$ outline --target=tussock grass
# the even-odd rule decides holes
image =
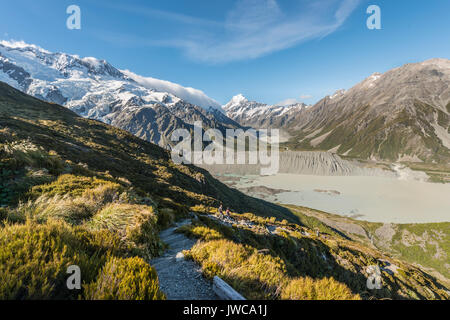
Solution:
[[[60,219],[65,221],[74,225],[78,225],[91,218],[96,208],[95,204],[93,202],[85,201],[83,197],[74,198],[67,196],[56,195],[52,197],[42,196],[34,201],[29,201],[25,204],[20,204],[17,209],[17,212],[25,218],[29,217],[36,220],[44,222],[49,219]]]
[[[143,260],[137,257],[131,258],[120,258],[112,257],[107,262],[101,271],[95,282],[86,285],[84,296],[87,299],[102,300],[160,300],[165,299],[165,295],[160,290],[156,271]]]
[[[114,195],[118,195],[123,189],[119,184],[94,177],[77,176],[70,174],[64,174],[59,176],[54,182],[33,187],[30,194],[33,197],[44,194],[48,196],[60,195],[81,196],[87,192],[87,196],[95,197],[100,195],[99,193]]]
[[[282,299],[305,300],[350,300],[360,299],[359,295],[353,293],[346,285],[331,278],[317,279],[306,277],[293,279],[288,276],[285,264],[279,257],[261,253],[252,247],[222,239],[197,243],[189,252],[188,256],[201,263],[203,271],[209,278],[218,275],[249,299]],[[200,228],[194,228],[192,232],[198,231]]]
[[[94,215],[94,217],[86,224],[91,228],[95,230],[106,229],[119,235],[122,240],[130,245],[136,253],[148,259],[152,258],[158,254],[162,248],[162,244],[159,239],[157,223],[158,219],[153,207],[143,205],[125,204],[110,204]]]
[[[117,254],[120,250],[120,241],[111,234],[97,233],[91,233],[80,227],[72,227],[61,221],[57,222],[51,221],[44,225],[29,221],[24,224],[18,225],[7,225],[1,229],[0,236],[0,299],[75,299],[79,293],[66,289],[67,267],[74,264],[79,266],[81,270],[83,283],[88,283],[95,278],[108,253]]]
[[[218,275],[249,299],[265,299],[274,298],[278,294],[279,286],[284,281],[285,265],[281,260],[268,255],[259,254],[255,249],[248,246],[238,244],[223,239],[197,243],[190,251],[189,256],[201,263],[203,269],[207,276],[211,277]]]
[[[331,278],[325,278],[317,280],[308,277],[292,279],[282,290],[281,295],[281,299],[288,300],[361,300],[360,296],[352,293],[350,289],[345,285]]]
[[[66,207],[61,207],[59,200],[52,203],[42,201],[42,210],[39,214],[53,212],[44,220],[24,216],[25,220],[11,224],[10,212],[3,208],[0,213],[6,223],[0,230],[0,299],[164,299],[159,289],[156,273],[142,258],[149,259],[160,249],[160,244],[156,227],[156,218],[150,207],[134,205],[118,205],[117,209],[112,204],[101,211],[97,220],[77,225],[67,217],[77,211],[68,197],[62,201]],[[69,265],[79,265],[82,275],[83,290],[68,291],[65,282],[67,278],[66,270]],[[53,199],[59,199],[56,195]]]
[[[21,203],[16,208],[0,208],[0,299],[163,299],[164,295],[160,292],[156,272],[142,258],[147,260],[158,254],[162,246],[158,237],[159,223],[171,224],[175,216],[171,209],[162,210],[161,220],[152,204],[153,200],[145,193],[136,191],[124,182],[111,177],[107,180],[100,178],[70,174],[63,174],[49,183],[35,186],[28,192],[29,200]],[[82,272],[83,290],[70,291],[66,288],[67,266],[77,264]],[[29,164],[34,158],[40,158],[35,155],[29,159],[20,154]]]
[[[119,200],[121,188],[118,184],[107,182],[94,186],[89,184],[85,185],[74,184],[74,186],[70,185],[67,180],[72,181],[79,181],[85,179],[85,177],[79,177],[73,178],[73,176],[66,175],[62,178],[52,183],[36,187],[32,189],[40,189],[39,196],[34,200],[30,200],[25,203],[20,203],[14,212],[23,219],[27,218],[36,219],[40,221],[45,221],[50,218],[57,219],[61,219],[73,225],[80,224],[92,218],[95,213],[107,204]],[[73,193],[70,192],[64,193],[60,191],[62,189],[71,189]],[[56,182],[64,181],[64,188]],[[43,190],[49,190],[49,192],[43,192]],[[54,192],[57,188],[58,192]]]
[[[190,225],[186,225],[181,227],[176,230],[177,232],[186,234],[186,235],[207,241],[212,240],[214,240],[223,239],[223,238],[222,234],[215,230],[207,227],[205,226],[196,225],[194,226]]]

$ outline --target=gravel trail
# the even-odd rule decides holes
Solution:
[[[150,264],[157,270],[161,290],[166,294],[168,300],[214,300],[218,299],[212,288],[212,283],[203,277],[200,268],[195,262],[184,259],[181,252],[184,250],[189,250],[196,242],[175,231],[179,226],[190,224],[192,220],[185,220],[178,223],[175,226],[160,232],[160,239],[170,246],[163,255],[150,261]]]

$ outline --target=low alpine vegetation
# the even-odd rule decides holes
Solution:
[[[116,235],[105,230],[91,232],[80,226],[73,227],[62,221],[51,220],[44,224],[40,224],[29,220],[23,224],[7,225],[0,230],[0,298],[5,299],[115,299],[130,298],[165,298],[159,290],[158,279],[155,272],[145,261],[138,257],[130,257],[128,249]],[[80,267],[83,286],[82,290],[68,290],[66,283],[67,277],[66,270],[71,265],[76,265]],[[102,279],[106,276],[118,279],[108,293],[101,291]],[[120,268],[114,267],[116,263],[124,266]]]
[[[85,295],[86,299],[105,300],[115,299],[126,300],[159,300],[164,299],[164,295],[159,289],[156,271],[140,258],[136,257],[126,259],[113,257],[109,259],[102,269],[96,280],[92,283],[86,286]]]
[[[377,251],[340,236],[316,231],[291,223],[258,217],[248,214],[242,215],[231,213],[234,222],[233,226],[227,226],[207,216],[202,216],[192,225],[180,227],[177,231],[200,240],[193,248],[186,253],[187,257],[199,263],[206,277],[211,278],[217,275],[223,279],[248,299],[286,299],[343,300],[383,298],[400,299],[445,299],[449,297],[444,286],[435,279],[413,266],[384,255]],[[382,272],[383,287],[380,291],[367,289],[368,266],[378,265]],[[391,271],[390,266],[396,266]]]
[[[309,277],[292,279],[283,289],[281,293],[281,299],[292,300],[356,300],[360,299],[359,295],[354,295],[349,288],[345,285],[336,281],[332,278],[324,278],[319,280],[315,280]]]
[[[123,179],[115,179],[109,175],[96,176],[87,169],[81,170],[66,163],[59,167],[51,161],[45,160],[49,155],[27,142],[7,147],[9,159],[1,163],[11,166],[29,165],[26,171],[41,170],[48,166],[73,172],[69,174],[62,171],[46,171],[47,178],[43,180],[36,179],[24,189],[17,199],[21,199],[16,206],[0,208],[0,298],[5,299],[164,299],[164,294],[160,291],[156,272],[146,261],[159,254],[163,246],[158,236],[159,230],[169,224],[175,219],[176,213],[171,209],[163,208],[160,215],[151,197],[143,192],[137,192]],[[71,264],[80,267],[82,278],[82,290],[69,290],[66,285],[67,275],[66,270]],[[54,159],[60,159],[57,155],[53,154]]]

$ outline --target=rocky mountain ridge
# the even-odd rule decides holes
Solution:
[[[340,90],[331,96],[327,96],[311,107],[295,106],[277,109],[243,99],[234,99],[224,107],[229,117],[244,125],[271,126],[286,130],[292,136],[285,146],[291,150],[321,150],[352,157],[375,160],[450,163],[450,59],[432,59],[423,62],[407,64],[384,73],[375,73],[348,90]],[[264,111],[252,112],[260,109]]]
[[[205,128],[217,128],[223,131],[227,128],[235,128],[240,126],[224,115],[219,104],[199,91],[156,79],[140,77],[128,71],[121,71],[106,61],[90,57],[84,58],[64,53],[53,53],[39,47],[19,42],[11,42],[1,41],[0,46],[0,80],[24,92],[42,100],[62,105],[84,117],[98,120],[125,129],[138,136],[151,142],[164,146],[170,143],[170,134],[177,128],[192,128],[194,121],[202,121]],[[152,84],[187,97],[192,101],[202,101],[202,107],[190,102],[170,92],[161,91],[151,87]]]

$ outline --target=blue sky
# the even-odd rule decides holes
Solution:
[[[19,40],[38,45],[50,51],[63,52],[104,59],[120,69],[127,69],[137,74],[166,80],[203,90],[206,94],[223,104],[240,92],[250,99],[272,104],[289,98],[311,103],[342,88],[349,88],[374,72],[383,72],[406,63],[420,61],[435,57],[450,58],[450,0],[413,1],[399,0],[370,1],[364,0],[176,0],[158,1],[132,0],[125,1],[99,0],[84,1],[77,0],[16,0],[3,3],[0,13],[0,39]],[[81,8],[81,30],[67,30],[66,25],[66,8],[73,3]],[[366,8],[374,3],[381,8],[382,30],[368,30]]]

